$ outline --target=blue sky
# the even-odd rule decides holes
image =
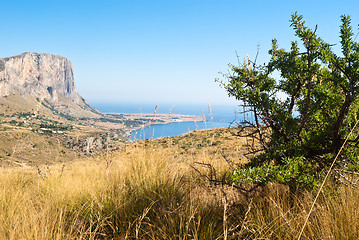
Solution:
[[[260,61],[268,60],[267,54],[272,38],[277,38],[280,47],[289,48],[291,40],[295,39],[289,21],[291,14],[296,11],[303,16],[309,26],[313,28],[318,25],[317,33],[325,40],[334,44],[339,42],[338,36],[341,14],[351,15],[354,32],[358,32],[359,16],[359,1],[334,1],[328,0],[324,1],[304,0],[288,1],[180,0],[105,0],[97,1],[67,0],[35,1],[1,0],[0,14],[2,23],[0,35],[1,57],[6,57],[28,52],[51,53],[68,57],[73,64],[77,89],[82,96],[90,102],[148,103],[235,104],[234,100],[228,98],[226,92],[213,80],[227,70],[227,63],[236,63],[236,51],[241,59],[247,56],[255,56],[258,43],[260,47]]]

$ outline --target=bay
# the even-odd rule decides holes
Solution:
[[[143,128],[132,132],[130,138],[132,140],[141,140],[177,136],[196,130],[210,129],[217,128],[229,127],[231,122],[238,121],[239,117],[237,116],[238,108],[237,106],[227,105],[207,105],[195,104],[191,105],[187,104],[158,104],[156,113],[169,114],[167,113],[178,114],[203,116],[206,121],[188,122],[176,122],[165,124],[158,124]],[[97,109],[105,113],[134,113],[153,114],[157,104],[123,103],[102,103],[96,102],[90,104]]]
[[[167,137],[177,136],[196,130],[228,127],[230,123],[222,121],[209,121],[205,122],[179,122],[164,124],[160,124],[154,125],[141,129],[139,129],[131,133],[131,140],[138,140],[153,139]]]

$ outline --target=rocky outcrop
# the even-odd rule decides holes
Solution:
[[[74,79],[73,68],[71,62],[66,58],[61,56],[50,54],[43,54],[27,52],[17,56],[9,57],[0,59],[0,97],[4,97],[16,92],[24,92],[38,98],[46,100],[51,103],[56,104],[58,101],[60,94],[78,105],[83,100],[76,90]]]

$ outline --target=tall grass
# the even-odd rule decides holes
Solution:
[[[0,173],[0,239],[245,239],[296,239],[314,197],[310,192],[291,193],[285,186],[274,185],[261,189],[267,194],[255,193],[245,196],[228,186],[211,186],[189,166],[195,162],[203,162],[210,163],[218,169],[217,174],[222,175],[229,168],[220,154],[203,149],[197,153],[187,153],[179,152],[178,148],[153,144],[146,147],[133,144],[122,151],[106,156],[66,165],[51,166],[46,175],[34,169],[2,169]],[[333,186],[327,188],[318,201],[306,227],[303,236],[308,239],[359,239],[359,190],[344,186]]]

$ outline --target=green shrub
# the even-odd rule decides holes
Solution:
[[[269,52],[271,59],[267,64],[260,65],[249,59],[239,66],[230,65],[230,73],[224,76],[227,81],[221,83],[230,95],[234,97],[243,104],[244,110],[251,113],[253,118],[242,120],[241,125],[246,129],[250,129],[244,134],[254,138],[258,143],[258,148],[252,153],[256,153],[248,163],[233,173],[233,181],[237,183],[244,181],[260,184],[274,181],[287,184],[315,188],[344,142],[346,138],[358,119],[359,69],[359,45],[353,37],[349,16],[342,16],[340,31],[341,56],[334,53],[331,45],[323,41],[316,33],[316,29],[312,30],[306,27],[302,17],[296,13],[292,15],[291,24],[303,47],[299,46],[297,41],[292,41],[290,50],[279,49],[276,39],[272,40],[272,48]],[[359,141],[359,131],[354,131],[340,156],[340,161],[336,164],[337,168],[357,167],[357,157]],[[273,78],[279,73],[279,78]]]

